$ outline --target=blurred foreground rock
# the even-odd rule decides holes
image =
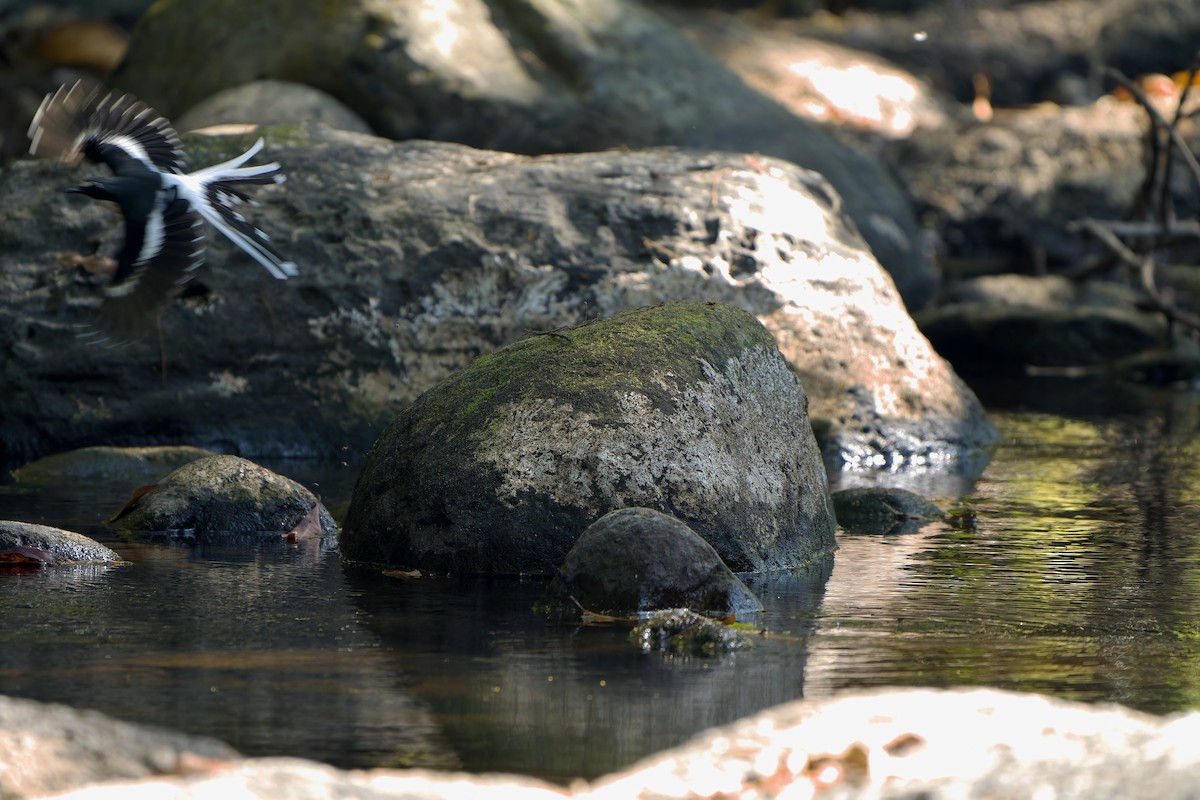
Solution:
[[[1053,797],[1063,800],[1183,800],[1195,797],[1200,780],[1200,712],[1164,718],[1134,712],[1118,706],[1093,706],[1034,695],[988,690],[914,690],[878,691],[827,700],[792,702],[699,735],[687,744],[650,756],[622,772],[565,789],[520,776],[378,770],[345,772],[313,762],[282,758],[241,760],[218,745],[119,724],[97,714],[0,698],[0,797],[10,800],[107,781],[126,781],[64,793],[60,800],[95,800],[118,797],[193,799],[224,797],[269,800],[280,798],[386,800],[433,800],[501,796],[515,800],[693,800],[697,798],[838,798],[846,800],[951,800],[956,798]],[[157,773],[175,773],[130,782],[130,778]],[[153,749],[141,741],[153,737]]]

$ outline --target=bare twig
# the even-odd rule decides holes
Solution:
[[[1200,164],[1173,123],[1166,120],[1146,95],[1144,91],[1119,71],[1113,68],[1105,68],[1105,74],[1111,77],[1123,86],[1134,96],[1147,112],[1155,126],[1164,131],[1187,165],[1199,189],[1200,187]]]
[[[1155,275],[1155,263],[1152,255],[1141,255],[1133,251],[1114,233],[1098,220],[1088,218],[1071,223],[1068,228],[1073,231],[1085,231],[1101,241],[1123,262],[1138,271],[1142,287],[1151,303],[1170,320],[1200,331],[1200,318],[1190,314],[1176,307],[1163,296],[1157,287]]]

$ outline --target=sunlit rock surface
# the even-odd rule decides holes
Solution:
[[[459,142],[476,147],[523,153],[578,152],[668,145],[774,156],[820,171],[844,199],[846,209],[913,309],[929,300],[936,278],[905,193],[872,156],[845,146],[758,92],[644,6],[627,0],[456,0],[417,4],[359,0],[331,4],[321,0],[214,0],[205,4],[163,3],[143,17],[134,32],[125,62],[113,77],[114,84],[136,94],[170,118],[221,89],[264,78],[299,82],[323,89],[361,115],[377,133],[399,140],[424,139]],[[262,35],[282,29],[287,36]]]
[[[832,551],[834,524],[825,473],[809,424],[804,391],[763,326],[743,310],[715,303],[681,303],[633,310],[607,320],[533,336],[480,359],[426,393],[398,417],[375,444],[359,476],[341,539],[342,552],[352,560],[433,572],[553,574],[584,528],[617,507],[641,506],[668,511],[701,535],[734,571],[765,571],[795,568]]]
[[[840,198],[818,174],[772,158],[667,149],[527,157],[427,142],[401,143],[321,128],[266,128],[266,157],[281,161],[289,181],[254,193],[262,205],[247,212],[301,268],[298,278],[276,282],[219,235],[209,236],[207,262],[163,321],[162,350],[155,335],[126,348],[90,348],[75,335],[94,312],[101,281],[59,261],[66,255],[116,251],[123,227],[113,210],[62,191],[82,176],[47,163],[17,162],[0,182],[0,332],[8,389],[0,398],[0,460],[17,462],[84,443],[186,443],[251,457],[310,456],[355,460],[405,404],[481,355],[529,334],[665,301],[701,298],[745,307],[765,324],[802,377],[819,440],[831,466],[938,466],[991,446],[996,435],[975,397],[917,331],[893,284],[844,213]],[[234,157],[257,136],[185,136],[192,164],[210,164]]]

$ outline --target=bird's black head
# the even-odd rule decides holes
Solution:
[[[66,191],[70,193],[80,193],[96,199],[114,201],[117,199],[113,189],[117,188],[111,184],[111,180],[103,177],[89,180],[79,186],[68,188]]]

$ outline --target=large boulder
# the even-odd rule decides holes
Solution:
[[[300,267],[298,278],[278,284],[221,237],[209,236],[208,263],[163,320],[162,352],[155,336],[128,348],[98,349],[77,340],[76,326],[89,320],[97,288],[82,270],[59,263],[63,254],[115,252],[123,229],[118,217],[100,204],[60,191],[80,178],[47,163],[17,162],[0,181],[0,346],[6,391],[0,395],[0,461],[11,463],[85,444],[188,443],[248,456],[313,456],[341,459],[366,450],[398,409],[478,356],[526,335],[648,304],[681,299],[713,299],[743,306],[766,324],[803,378],[829,466],[942,462],[989,446],[996,437],[976,399],[918,333],[895,288],[843,212],[838,195],[817,174],[775,159],[667,149],[529,158],[438,143],[403,143],[324,129],[266,129],[267,156],[283,163],[288,183],[258,191],[253,218]],[[233,158],[254,140],[249,136],[185,136],[193,165]]]
[[[670,512],[702,536],[732,569],[744,572],[795,568],[833,550],[833,517],[825,474],[808,421],[804,391],[767,332],[751,315],[728,305],[683,303],[632,310],[612,319],[536,335],[484,357],[424,394],[383,433],[366,460],[354,491],[340,546],[348,559],[433,572],[553,574],[582,531],[596,519],[617,508],[637,505]]]
[[[669,145],[776,156],[820,171],[845,199],[847,209],[883,265],[893,274],[908,304],[916,309],[930,297],[936,276],[920,240],[917,223],[903,191],[874,158],[839,143],[759,93],[653,13],[631,0],[455,0],[415,3],[354,0],[331,5],[323,0],[215,0],[205,3],[163,3],[144,16],[134,32],[126,60],[111,80],[172,117],[218,91],[262,78],[292,81],[323,89],[361,115],[376,132],[395,139],[434,139],[520,153],[570,152]]]

